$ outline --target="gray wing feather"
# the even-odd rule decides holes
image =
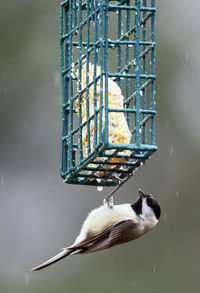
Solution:
[[[88,239],[87,239],[73,247],[77,249],[78,251],[77,253],[81,254],[88,253],[101,250],[117,245],[130,241],[136,238],[137,238],[136,227],[137,229],[138,224],[137,224],[131,220],[125,220],[109,227],[103,231],[103,232]]]
[[[101,233],[93,236],[89,236],[88,238],[76,245],[65,249],[55,256],[47,261],[36,267],[30,270],[34,271],[42,269],[66,257],[71,254],[84,254],[105,249],[110,247],[124,243],[132,240],[137,238],[137,226],[139,225],[132,220],[125,220],[111,226],[106,229]]]
[[[72,253],[74,251],[71,249],[68,249],[64,250],[59,253],[50,259],[43,263],[31,269],[31,271],[35,271],[40,270],[48,266],[49,266],[54,263],[66,257]]]

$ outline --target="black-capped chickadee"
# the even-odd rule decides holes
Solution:
[[[109,203],[105,200],[103,205],[91,211],[84,222],[81,230],[73,245],[63,249],[61,252],[52,258],[30,270],[34,271],[42,269],[50,265],[71,254],[85,254],[98,251],[136,239],[153,228],[158,222],[161,212],[160,206],[153,196],[145,194],[143,191],[139,190],[139,199],[133,204],[112,205],[112,202]]]

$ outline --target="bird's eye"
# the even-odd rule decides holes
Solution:
[[[152,197],[148,197],[147,200],[147,202],[148,206],[152,207],[153,206],[155,201]]]

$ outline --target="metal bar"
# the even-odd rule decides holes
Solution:
[[[120,10],[116,11],[118,12],[118,38],[117,42],[119,43],[122,33],[122,11]],[[121,71],[122,61],[122,50],[121,46],[118,46],[118,53],[117,60],[118,64],[117,69],[119,73]],[[118,84],[120,88],[122,87],[122,83],[120,78],[118,81]]]
[[[134,66],[135,67],[136,62],[135,57],[134,59],[130,61],[128,65],[121,69],[120,73],[122,73],[126,70],[129,69]],[[142,57],[148,54],[152,49],[155,45],[154,43],[153,45],[151,45],[142,52],[139,56],[140,59],[142,59]],[[139,44],[142,45],[142,43]]]
[[[128,40],[123,41],[113,40],[108,40],[108,46],[113,49],[113,44],[116,47],[120,45],[127,45],[132,46],[136,44],[136,41]],[[100,48],[100,42],[98,39],[97,41],[91,42],[89,44],[89,47],[93,47],[98,45]],[[152,45],[152,42],[146,41],[147,42],[141,41],[139,43],[140,45],[144,45],[147,46]],[[79,42],[74,41],[73,44],[73,46],[77,47],[79,46]],[[87,42],[82,42],[82,46],[85,47],[87,47],[88,46]],[[68,41],[65,42],[68,43]]]
[[[77,34],[76,27],[77,29],[77,13],[76,4],[76,0],[72,0],[73,2],[72,1],[73,7],[73,11],[72,9],[73,13],[73,16],[72,16],[74,20],[73,21],[73,25],[75,30],[75,34]]]
[[[89,159],[87,158],[82,161],[78,166],[74,167],[73,173],[73,177],[75,176],[82,170],[90,163],[94,164],[96,163],[101,164],[101,162],[92,161],[93,156],[94,158],[94,153],[93,155],[90,155]],[[154,145],[153,147],[152,145],[152,149],[145,152],[143,155],[139,154],[135,154],[134,157],[138,158],[143,161],[143,160],[148,158],[153,152],[157,150]],[[113,155],[113,153],[111,154],[104,154],[98,155],[104,157],[106,156],[110,158],[110,159],[114,158],[121,158],[134,159],[130,156],[126,155],[121,155],[119,154],[115,157]],[[138,166],[138,161],[130,162],[132,161],[128,161],[123,163],[123,165],[125,165],[134,167]],[[106,164],[104,160],[103,164],[109,165],[107,164],[114,165],[121,165],[118,163],[111,163],[106,161]],[[69,172],[62,173],[62,177],[65,177],[71,172],[67,171]],[[115,153],[118,151],[116,150],[114,152]],[[120,149],[119,150],[120,152]]]
[[[135,26],[136,28],[134,36],[136,42],[135,49],[135,57],[136,61],[135,68],[135,75],[136,73],[135,82],[136,99],[135,101],[136,105],[135,105],[137,112],[136,110],[135,121],[135,126],[136,130],[135,135],[135,141],[138,147],[139,147],[140,143],[140,132],[139,134],[140,126],[140,112],[139,114],[140,108],[140,64],[140,57],[139,59],[140,51],[139,41],[140,37],[140,0],[136,0],[136,6],[137,8],[135,14]]]
[[[65,8],[62,6],[66,6],[69,2],[69,0],[67,0],[60,3],[61,8]]]
[[[137,70],[135,71],[138,73],[134,74],[129,74],[113,73],[109,73],[108,76],[109,77],[126,78],[137,78],[139,74]],[[155,79],[156,77],[157,76],[150,74],[152,75],[146,75],[140,74],[140,77],[144,79]],[[138,59],[138,65],[139,63],[139,57]]]
[[[122,5],[124,6],[116,5],[110,5],[108,6],[109,10],[110,11],[121,10],[133,10],[133,11],[137,9],[136,6],[132,6]],[[145,11],[149,12],[147,11],[154,12],[155,10],[155,8],[151,7],[141,7],[140,9],[141,11]]]
[[[151,146],[152,148],[148,150],[141,154],[136,154],[135,152],[139,150],[132,150],[133,153],[129,155],[123,154],[118,154],[114,156],[112,152],[112,154],[102,154],[98,156],[101,157],[108,157],[117,159],[121,158],[122,159],[127,159],[126,163],[125,161],[123,164],[129,166],[130,161],[128,161],[128,160],[133,159],[138,158],[145,159],[147,158],[147,154],[154,152],[154,151],[158,149],[155,149],[155,146]],[[116,165],[118,163],[112,163],[112,165]],[[138,151],[142,152],[141,150]],[[108,164],[108,162],[105,163]]]
[[[142,149],[144,151],[153,150],[157,150],[157,147],[153,145],[154,146],[141,144],[139,146],[136,144],[113,144],[109,143],[109,145],[107,147],[108,151],[110,149],[114,149],[129,150],[133,150],[140,151]]]
[[[73,144],[73,138],[72,134],[73,128],[73,103],[71,99],[70,98],[71,97],[73,96],[73,86],[71,74],[71,69],[70,67],[69,85],[69,93],[70,104],[69,123],[69,129],[68,142],[67,147],[68,145],[68,159],[67,157],[68,162],[68,166],[69,170],[72,168],[73,150],[72,146]],[[73,58],[73,54],[72,39],[72,34],[70,34],[69,39],[70,39],[69,50],[69,54],[68,58],[70,66],[71,66]],[[69,29],[72,30],[72,15],[73,14],[69,13]],[[69,7],[72,8],[72,0],[70,0],[69,3]]]
[[[103,142],[103,129],[102,125],[103,115],[103,87],[104,79],[103,81],[104,75],[103,77],[104,67],[103,55],[104,47],[104,38],[103,21],[103,13],[104,1],[102,0],[100,0],[100,6],[101,4],[100,13],[100,17],[99,21],[100,29],[100,68],[101,72],[100,81],[100,105],[99,122],[99,141],[101,145]]]
[[[87,0],[87,28],[86,39],[88,46],[87,45],[86,68],[86,107],[87,125],[87,148],[88,156],[91,152],[90,139],[90,123],[89,116],[90,118],[89,101],[89,85],[88,87],[89,81],[89,60],[90,56],[88,51],[89,47],[90,39],[90,18],[89,20],[90,12],[90,0]]]
[[[142,25],[152,16],[153,12],[151,12],[144,17],[146,18],[142,18],[140,21],[140,23],[136,24],[135,22],[135,26],[132,28],[127,32],[125,33],[127,34],[122,35],[120,39],[119,40],[119,41],[123,41],[123,40],[128,38],[129,34],[130,36],[131,34],[136,32],[137,26],[138,25],[142,26],[140,25]],[[138,9],[138,5],[137,8],[136,13]],[[135,0],[138,1],[142,1],[140,0]]]
[[[137,113],[137,110],[136,109],[126,108],[117,109],[115,108],[109,108],[108,111],[111,112],[115,112],[130,113]],[[156,111],[154,110],[146,110],[140,109],[139,112],[141,114],[150,114],[155,115],[156,113]]]
[[[82,28],[80,25],[79,32],[79,53],[78,72],[78,103],[79,111],[78,115],[79,127],[78,129],[79,133],[79,142],[80,146],[79,151],[79,160],[81,161],[83,158],[83,154],[82,135],[82,128],[83,130],[82,123],[82,108],[81,104],[82,86],[82,63],[81,59],[82,53]],[[79,23],[83,22],[82,21],[82,0],[79,0]]]
[[[90,181],[93,177],[95,179],[99,179],[99,176],[94,173],[93,174],[93,169],[92,172],[84,173],[79,173],[78,176],[81,177],[86,178],[90,178]],[[105,176],[101,176],[101,178],[106,179],[108,178]],[[89,171],[91,171],[89,169],[91,168],[88,169],[83,169]],[[94,171],[97,172],[98,172],[98,170]]]
[[[91,17],[92,22],[95,18],[95,16],[96,10],[94,8],[94,0],[91,0],[90,4],[91,8],[90,6],[91,16]],[[96,8],[96,7],[95,6],[95,8]],[[93,12],[94,12],[94,13],[93,14]]]
[[[92,14],[81,24],[74,29],[70,29],[72,30],[67,33],[68,34],[63,34],[61,38],[64,40],[64,39],[68,39],[70,35],[70,34],[74,34],[79,28],[79,26],[83,26],[82,27],[87,23],[87,20],[92,20],[92,18],[94,14],[94,13]],[[128,36],[135,32],[136,28],[135,26],[127,32],[125,33],[127,34],[122,35],[120,39],[118,40],[121,41],[128,38]],[[146,15],[144,19],[143,17],[141,21],[140,20],[140,25],[142,25],[149,19],[150,19],[154,12],[155,11],[152,11]],[[120,9],[119,11],[121,11]]]
[[[65,118],[65,113],[63,107],[61,115],[62,119],[61,128],[61,137],[65,136],[67,134],[68,130],[68,113]],[[66,162],[67,164],[66,150],[63,143],[61,143],[61,149],[60,156],[61,154],[60,163],[60,173],[63,170],[67,169],[67,167]],[[60,37],[60,54],[61,72],[64,68],[64,44]],[[62,103],[65,103],[66,93],[65,81],[63,76],[61,73],[61,78],[62,94]],[[64,31],[63,24],[64,16],[63,9],[64,11],[63,6],[60,6],[60,36],[63,34],[63,29]]]
[[[107,98],[108,92],[108,83],[107,85],[108,79],[106,75],[108,72],[108,63],[107,59],[108,53],[108,33],[107,29],[108,25],[108,15],[105,5],[104,10],[104,34],[105,38],[104,45],[104,55],[105,73],[105,130],[106,144],[108,141],[108,104],[108,96]],[[97,170],[100,171],[103,169],[101,168],[103,167],[99,166],[93,171],[93,173],[97,171]],[[111,158],[110,158],[105,161],[104,162],[105,165]]]
[[[142,90],[150,85],[152,80],[151,79],[147,81],[140,87],[140,92]],[[125,100],[124,103],[125,104],[131,100],[136,96],[136,90],[132,95]]]
[[[149,53],[152,49],[154,46],[155,48],[156,43],[150,42],[148,42],[145,44],[150,46],[144,50],[146,51],[143,51],[140,55],[140,59],[145,55]],[[128,65],[121,69],[120,73],[124,72],[126,70],[135,65],[135,58],[131,61],[130,61]],[[66,74],[70,69],[71,68],[68,68],[64,70],[63,69],[62,74]],[[87,54],[84,54],[82,55],[80,60],[84,60],[86,58]],[[94,46],[91,46],[93,47],[89,49],[89,53],[90,52],[94,49],[95,44],[94,42]],[[80,61],[76,61],[75,63],[74,61],[74,66],[76,66],[79,62]],[[97,48],[100,43],[99,40],[97,43],[96,41],[96,46]],[[143,42],[140,42],[140,45],[143,45]],[[134,40],[132,43],[136,43]],[[112,49],[112,44],[111,47]],[[126,41],[125,43],[127,43]]]
[[[97,54],[97,46],[94,46],[94,73],[93,77],[94,83],[94,143],[93,148],[96,149],[97,145],[97,139],[98,129],[97,131],[98,123],[98,112],[99,112],[97,108],[97,83],[96,79],[97,71],[97,63],[98,59]],[[94,43],[97,43],[98,35],[98,17],[97,19],[98,14],[97,12],[98,0],[95,0],[94,6],[93,9],[95,9],[94,22]],[[92,4],[93,2],[93,0],[92,0]]]
[[[151,103],[150,107],[153,111],[155,108],[155,83],[154,80],[151,84]],[[153,116],[151,119],[151,144],[155,145],[155,120]],[[152,16],[151,21],[151,41],[154,42],[155,42],[155,12]],[[152,48],[151,59],[151,65],[150,63],[151,69],[151,74],[155,75],[155,48]],[[155,5],[155,0],[151,0],[151,6],[154,7]]]
[[[107,168],[101,168],[100,170],[96,167],[85,167],[84,170],[91,171],[93,172],[89,174],[85,174],[84,176],[86,177],[90,177],[99,178],[99,176],[98,175],[94,175],[96,171],[97,172],[102,172],[111,173],[111,175],[114,173],[123,174],[127,174],[128,172],[129,171],[125,170],[120,169],[120,170],[116,168],[111,168],[113,169]],[[105,178],[105,179],[109,176],[104,176]]]
[[[81,26],[82,28],[88,23],[86,22],[92,20],[92,19],[94,16],[95,12],[91,12],[91,14],[87,17],[89,18],[87,18],[83,21],[77,26],[73,29],[72,28],[69,32],[68,30],[68,33],[62,35],[61,38],[62,39],[64,40],[69,38],[70,34],[75,34],[76,31],[80,29]]]
[[[87,120],[84,122],[80,124],[81,130],[85,125],[86,127],[87,123],[94,119],[94,114],[92,115],[88,118],[88,122]],[[79,132],[79,127],[76,128],[72,130],[74,131],[71,132],[72,134],[73,135],[78,132]],[[65,136],[61,139],[64,140],[65,140],[69,137],[67,136]],[[99,113],[99,110],[98,111]]]
[[[67,183],[84,185],[92,185],[111,186],[115,186],[116,184],[117,183],[110,179],[108,179],[106,180],[106,184],[98,183],[97,180],[93,181],[89,179],[85,180],[84,178],[80,178],[74,179],[68,178],[64,181]]]
[[[72,95],[72,89],[73,91],[72,85],[72,81],[71,77],[67,78],[66,77],[67,93],[67,100],[71,101],[70,102],[70,111],[68,117],[68,141],[66,141],[65,147],[67,147],[67,168],[70,169],[71,169],[72,165],[72,136],[71,132],[73,129],[73,104],[70,98]],[[69,46],[67,43],[66,46],[65,59],[65,63],[68,64],[69,67],[72,62],[72,35],[69,35],[69,40],[70,38]],[[72,29],[72,17],[70,13],[66,10],[65,11],[66,31],[68,31]],[[70,0],[69,3],[69,7],[72,7],[72,1]]]
[[[70,86],[69,78],[65,78],[63,75],[64,85],[64,98],[63,100],[65,103],[70,100],[69,90]],[[66,116],[64,112],[63,113],[63,127],[64,133],[63,135],[67,134],[69,131],[69,122],[70,116],[69,118],[70,113],[66,113]],[[67,145],[63,145],[64,160],[63,164],[63,168],[64,170],[69,168],[68,155],[69,148],[68,150],[68,143]],[[70,48],[68,44],[64,44],[64,49],[63,47],[64,53],[63,67],[65,66],[69,66],[69,52]],[[64,10],[65,28],[65,32],[69,31],[69,11],[67,7],[65,7]]]
[[[74,66],[75,66],[80,62],[78,61],[82,61],[87,58],[87,54],[90,53],[94,50],[94,47],[91,47],[89,50],[88,49],[86,54],[82,54],[82,55],[80,59],[80,60],[75,61]],[[66,74],[69,70],[69,68],[66,68],[62,73],[62,74]]]
[[[143,109],[145,109],[147,108],[146,95],[146,87],[140,89],[140,93],[142,93],[142,105]],[[147,144],[147,127],[146,122],[142,127],[142,140],[143,144]],[[147,33],[146,24],[145,22],[142,27],[142,39],[145,43],[147,38]],[[145,76],[146,72],[146,54],[144,54],[142,58],[142,72]],[[143,6],[147,6],[147,0],[143,0]],[[143,11],[143,19],[146,15],[146,11]],[[146,115],[146,113],[143,113],[143,119],[145,119]],[[143,52],[146,50],[145,45],[143,45]]]
[[[128,163],[128,161],[124,163],[119,163],[115,162],[115,163],[108,162],[104,163],[106,162],[102,162],[98,160],[99,161],[94,161],[90,163],[93,164],[98,164],[107,165],[114,166],[112,165],[121,166],[119,167],[124,166],[136,166],[135,162],[131,162],[129,161]],[[127,158],[130,158],[130,156],[128,157],[127,155]],[[112,155],[111,158],[113,158]],[[118,156],[117,158],[119,158]]]
[[[136,45],[136,41],[129,40],[129,38],[128,40],[129,36],[125,37],[127,38],[127,40],[109,40],[108,43],[110,45],[112,45],[111,47],[113,48],[113,44],[114,45],[116,45],[116,47],[120,45],[127,45],[131,46]],[[152,45],[152,42],[146,41],[139,41],[140,46],[141,45],[143,45],[147,46]]]
[[[89,83],[88,82],[88,87],[91,87],[94,83],[95,82],[102,77],[101,76],[100,74],[99,76],[97,76],[95,80],[94,80]],[[78,93],[73,97],[70,98],[74,101],[78,98],[79,93]],[[83,89],[82,89],[80,93],[81,95],[85,93],[86,91],[86,87]],[[65,108],[69,106],[69,103],[67,103],[62,106]]]
[[[126,67],[129,64],[130,60],[130,47],[134,46],[130,44],[129,43],[126,47],[126,53],[125,51],[126,59]],[[126,13],[126,31],[129,31],[130,29],[130,10],[127,10]],[[126,79],[126,97],[129,97],[130,95],[130,79]],[[127,121],[129,129],[130,129],[131,125],[131,120],[130,122],[131,115],[130,117],[130,112],[127,112]],[[125,105],[126,108],[129,108],[131,104],[127,103]],[[127,4],[129,7],[130,3],[130,0],[127,0]],[[126,73],[128,73],[128,71],[126,68]]]
[[[118,9],[125,10],[136,10],[136,6],[129,6],[117,4],[118,5],[109,5],[111,4],[108,5],[109,11],[110,11]],[[142,11],[155,11],[155,8],[153,7],[143,7],[142,5],[141,10]],[[83,1],[85,2],[82,2],[82,8],[83,10],[87,8],[87,1]],[[60,3],[61,6],[66,6],[69,2],[69,0],[65,1]],[[99,8],[102,6],[98,5],[98,9]],[[128,0],[123,1],[125,2]]]
[[[108,1],[105,1],[104,14],[104,37],[105,35],[104,44],[104,61],[105,79],[105,93],[104,91],[105,99],[105,144],[108,144],[109,142],[109,129],[108,110],[108,72],[109,68],[108,59]]]
[[[151,114],[149,115],[147,115],[140,123],[140,127],[141,127],[147,123],[147,121],[151,119],[153,117],[151,116],[155,116]],[[135,127],[131,132],[131,134],[133,134],[137,132],[137,128]]]
[[[65,173],[63,173],[63,176],[67,177],[65,176],[72,174],[73,171],[73,175],[70,175],[73,177],[77,175],[85,166],[89,164],[91,160],[92,160],[96,157],[96,153],[94,152],[91,153],[91,154],[82,160],[79,164],[74,167],[69,171],[69,170]],[[66,179],[67,181],[67,178]]]

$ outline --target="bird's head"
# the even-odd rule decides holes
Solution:
[[[139,188],[139,198],[132,206],[133,209],[137,215],[144,215],[149,213],[149,214],[153,213],[158,221],[158,218],[159,220],[161,214],[161,210],[160,206],[157,201],[152,195],[146,194],[141,190]]]

